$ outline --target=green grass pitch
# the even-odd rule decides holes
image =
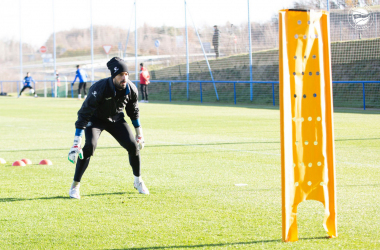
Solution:
[[[281,179],[280,146],[280,114],[278,108],[259,106],[229,106],[186,103],[158,103],[140,104],[141,116],[146,145],[142,152],[142,176],[151,193],[148,197],[140,195],[133,188],[133,178],[126,151],[105,131],[102,135],[89,167],[82,178],[81,188],[82,200],[68,199],[68,191],[73,177],[75,166],[66,159],[73,141],[75,116],[82,102],[74,99],[17,98],[3,97],[0,101],[0,157],[8,162],[0,165],[0,249],[252,249],[380,249],[380,110],[334,109],[338,227],[338,238],[328,239],[322,226],[323,216],[323,204],[313,201],[306,201],[300,205],[298,215],[299,241],[294,243],[283,243],[281,239]],[[12,162],[28,157],[34,163],[25,167],[12,167]],[[38,166],[39,161],[47,158],[53,162],[53,166]],[[241,187],[235,184],[248,184]]]

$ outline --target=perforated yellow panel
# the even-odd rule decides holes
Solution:
[[[325,217],[323,225],[330,237],[337,237],[335,183],[333,117],[332,88],[329,31],[329,13],[324,11],[281,10],[279,14],[280,62],[280,99],[281,121],[281,153],[282,175],[282,195],[283,241],[298,241],[297,221],[296,217],[298,204],[305,200],[316,200],[322,202],[325,208]]]

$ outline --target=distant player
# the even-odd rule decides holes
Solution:
[[[218,25],[214,25],[214,32],[212,40],[212,44],[213,44],[216,57],[217,60],[219,56],[219,50],[220,36],[220,32],[217,26]]]
[[[55,78],[57,85],[57,97],[59,97],[59,93],[61,84],[59,74],[57,70],[56,75],[56,80]]]
[[[35,97],[37,97],[37,93],[36,95],[35,91],[31,85],[31,82],[36,83],[34,79],[31,77],[29,72],[27,72],[27,74],[23,81],[23,83],[24,85],[19,94],[20,97],[22,93],[25,89],[29,88],[32,94],[35,93]]]
[[[87,96],[86,88],[87,78],[88,77],[86,72],[85,70],[80,68],[80,65],[76,65],[77,69],[75,79],[73,80],[72,85],[73,86],[77,78],[78,78],[79,82],[78,93],[78,99],[81,99],[81,89],[83,89],[84,98],[88,97]]]
[[[127,66],[123,60],[117,57],[113,57],[106,65],[111,72],[111,77],[100,80],[90,87],[88,96],[83,103],[78,113],[78,118],[75,124],[76,129],[73,146],[70,150],[68,157],[69,161],[76,164],[76,169],[72,185],[69,192],[70,198],[80,199],[80,193],[79,191],[81,178],[89,164],[90,159],[94,152],[101,133],[104,130],[111,134],[128,153],[129,157],[129,162],[132,168],[134,177],[134,186],[141,194],[150,194],[140,175],[140,151],[144,146],[144,140],[142,130],[139,119],[138,94],[136,86],[128,79],[129,75]],[[136,132],[136,138],[125,120],[123,111],[124,109],[131,120]],[[81,137],[85,132],[85,144],[82,152],[81,145]]]
[[[142,98],[141,102],[145,102],[148,103],[148,85],[150,82],[150,76],[148,70],[143,65],[143,63],[140,63],[140,84],[142,96]]]

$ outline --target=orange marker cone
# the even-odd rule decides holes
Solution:
[[[28,165],[32,164],[32,161],[28,159],[25,158],[20,161],[24,162],[27,166]]]
[[[24,162],[22,161],[16,161],[11,165],[14,166],[26,166]]]
[[[44,159],[40,161],[39,165],[53,165],[52,162],[48,159]]]

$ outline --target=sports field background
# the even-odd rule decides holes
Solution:
[[[133,188],[132,172],[128,162],[127,154],[107,132],[103,132],[89,167],[83,177],[81,185],[82,200],[72,200],[68,198],[68,191],[73,177],[75,166],[66,159],[73,140],[76,115],[82,101],[70,99],[35,98],[24,97],[20,98],[2,97],[0,101],[0,158],[4,158],[8,163],[0,165],[0,249],[241,249],[375,249],[380,247],[379,229],[380,225],[380,110],[334,109],[335,129],[336,171],[338,218],[338,239],[328,239],[322,226],[323,208],[321,203],[309,201],[300,204],[298,214],[299,241],[295,243],[281,243],[280,113],[278,109],[265,106],[243,106],[203,105],[185,102],[140,104],[142,125],[144,130],[146,145],[142,152],[142,176],[151,193],[148,197],[140,195]],[[12,162],[28,157],[34,164],[24,167],[11,167]],[[38,161],[48,158],[53,162],[54,166],[39,166]],[[248,184],[238,187],[234,184]]]

